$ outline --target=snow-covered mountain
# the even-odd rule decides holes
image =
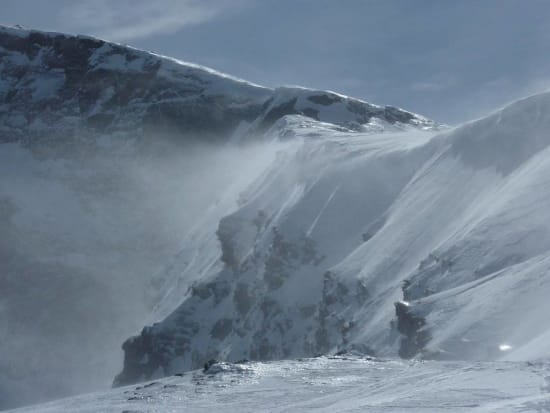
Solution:
[[[330,380],[363,385],[370,380],[388,379],[377,399],[347,392],[362,406],[399,410],[400,402],[389,389],[425,378],[428,385],[407,387],[422,409],[441,390],[436,409],[547,409],[545,365],[530,362],[549,357],[547,308],[550,237],[550,92],[520,100],[484,118],[450,129],[399,108],[378,106],[331,92],[291,87],[269,89],[198,66],[96,39],[9,28],[0,28],[0,335],[9,339],[0,341],[0,407],[99,388],[119,372],[114,384],[122,385],[184,373],[183,377],[43,406],[46,412],[82,404],[84,411],[134,409],[133,402],[157,403],[158,410],[179,409],[181,398],[202,407],[206,399],[188,395],[212,383],[195,370],[211,359],[235,363],[248,358],[254,364],[220,364],[222,387],[233,379],[245,386],[232,388],[243,398],[259,390],[276,396],[266,401],[268,408],[285,394],[293,396],[292,410],[329,402],[346,409],[348,401],[331,396],[321,401],[304,390],[306,371],[319,378],[322,367],[334,372]],[[422,362],[355,360],[341,368],[343,360],[323,358],[299,362],[256,363],[351,351],[378,357],[459,360]],[[471,382],[488,391],[471,397]],[[124,338],[142,331],[124,342],[124,366],[118,348]],[[466,391],[473,403],[456,405]],[[333,392],[334,382],[313,391]],[[235,394],[215,394],[220,403]],[[300,383],[301,397],[291,392]],[[241,378],[251,372],[252,382]]]
[[[280,88],[274,90],[249,83],[203,67],[93,38],[4,27],[0,27],[0,141],[62,135],[66,138],[94,136],[100,133],[157,139],[162,132],[174,139],[181,135],[202,140],[227,140],[240,124],[255,123],[256,129],[264,130],[286,114],[301,114],[318,120],[358,127],[375,119],[387,122],[432,127],[433,122],[415,114],[390,106],[382,107],[330,92],[296,88]]]
[[[167,286],[180,284],[174,297],[182,301],[179,307],[161,322],[148,327],[124,344],[125,365],[115,384],[125,384],[197,368],[210,358],[229,361],[286,359],[347,350],[388,357],[484,360],[529,360],[548,357],[547,338],[550,324],[545,316],[550,285],[547,275],[550,246],[550,220],[548,174],[550,163],[550,93],[541,94],[517,102],[489,116],[445,132],[421,131],[369,133],[348,132],[301,117],[288,117],[270,132],[276,136],[295,136],[291,144],[281,149],[275,162],[242,193],[240,209],[220,220],[217,230],[218,254],[211,253],[217,245],[210,240],[181,253],[167,273]],[[201,250],[208,250],[209,260],[202,260]],[[191,283],[190,273],[202,275]]]
[[[241,193],[276,161],[278,150],[292,146],[294,130],[309,122],[318,130],[373,132],[384,130],[428,130],[438,126],[434,122],[398,108],[374,105],[331,92],[289,87],[271,89],[246,82],[203,67],[92,38],[0,26],[0,408],[109,386],[122,364],[121,342],[149,321],[169,314],[182,302],[188,284],[220,264],[216,231],[219,220],[245,201]],[[285,142],[268,142],[281,127],[286,131]],[[193,259],[183,275],[182,260]]]

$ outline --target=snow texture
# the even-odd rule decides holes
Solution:
[[[513,363],[429,362],[387,360],[346,356],[331,357],[263,363],[247,362],[236,364],[215,363],[206,370],[189,372],[135,386],[124,387],[105,393],[90,394],[14,411],[21,413],[47,413],[68,412],[72,413],[121,412],[191,412],[214,411],[237,412],[300,412],[304,411],[335,412],[400,412],[404,411],[425,412],[520,412],[547,411],[550,407],[548,364]]]

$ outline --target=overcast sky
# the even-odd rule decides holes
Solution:
[[[92,35],[197,63],[267,86],[296,85],[333,90],[375,103],[396,105],[450,124],[480,116],[514,99],[550,88],[550,0],[87,0],[0,0],[0,22],[9,25],[19,24],[33,28]]]

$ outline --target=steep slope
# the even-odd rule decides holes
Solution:
[[[264,142],[286,114],[297,114],[316,124],[319,118],[327,130],[431,129],[434,122],[401,109],[378,106],[330,92],[293,88],[268,89],[203,67],[93,38],[0,26],[0,338],[0,408],[108,386],[121,365],[119,343],[142,327],[145,321],[169,314],[182,301],[179,292],[219,263],[215,231],[220,219],[237,209],[240,193],[272,163],[281,144]],[[172,275],[165,267],[179,251]],[[189,262],[184,275],[178,263]]]
[[[549,355],[544,345],[550,325],[545,317],[548,290],[546,257],[550,248],[547,175],[550,164],[550,93],[524,99],[486,118],[434,136],[428,132],[351,134],[299,117],[289,118],[271,133],[295,136],[295,145],[282,152],[269,170],[244,192],[240,209],[219,221],[220,265],[211,267],[201,280],[191,285],[180,307],[163,321],[147,328],[124,344],[125,366],[115,383],[123,384],[195,368],[211,357],[226,360],[287,358],[348,349],[388,356],[497,360],[502,357],[525,360]]]
[[[158,375],[197,368],[210,358],[259,360],[307,356],[347,347],[347,331],[353,331],[353,323],[339,322],[334,331],[326,326],[330,321],[327,305],[338,299],[353,299],[354,309],[369,301],[370,292],[359,279],[341,297],[331,291],[333,278],[329,270],[376,233],[384,223],[385,213],[408,182],[434,151],[429,141],[434,132],[392,132],[372,134],[343,132],[301,117],[290,117],[271,131],[273,137],[293,135],[294,139],[283,146],[270,166],[240,197],[240,209],[221,220],[216,231],[217,239],[210,238],[206,244],[189,246],[159,279],[168,278],[163,291],[176,290],[164,298],[172,307],[183,300],[183,304],[161,323],[144,329],[139,337],[128,340],[125,344],[125,369],[116,382],[122,384]],[[194,282],[177,283],[198,271],[202,277]]]

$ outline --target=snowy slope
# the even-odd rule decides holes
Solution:
[[[457,358],[492,359],[503,356],[498,347],[505,344],[513,349],[525,345],[547,330],[549,325],[539,314],[546,312],[544,258],[549,249],[548,226],[549,219],[547,178],[550,110],[549,94],[542,94],[518,102],[484,119],[471,123],[437,139],[441,147],[404,190],[390,211],[387,223],[370,244],[355,252],[334,270],[342,280],[353,280],[358,276],[376,291],[378,305],[389,306],[396,298],[396,287],[405,280],[404,299],[410,303],[409,311],[426,319],[424,330],[433,337],[426,349],[431,356]],[[391,316],[363,319],[365,331],[372,331],[367,341],[373,344],[386,342],[384,330]],[[543,355],[524,354],[524,360]],[[382,257],[382,252],[396,258],[389,260]],[[411,332],[412,341],[423,338]]]
[[[217,411],[234,412],[300,412],[304,411],[337,412],[500,412],[524,412],[547,411],[550,407],[548,364],[520,363],[427,362],[368,359],[352,357],[319,357],[321,358],[262,363],[254,362],[235,364],[214,363],[207,371],[196,371],[138,385],[124,387],[104,393],[90,394],[13,411],[18,413],[156,412],[163,413],[184,411],[189,412]]]
[[[347,349],[385,356],[486,360],[505,359],[526,360],[549,356],[546,344],[549,326],[547,318],[549,229],[550,218],[548,177],[550,134],[550,93],[521,100],[489,116],[444,133],[414,131],[351,133],[300,117],[288,117],[269,133],[294,138],[293,144],[282,150],[274,164],[243,193],[239,210],[221,220],[217,230],[220,261],[186,290],[174,295],[184,302],[163,321],[143,329],[141,334],[125,342],[125,368],[114,383],[123,384],[196,368],[210,358],[234,361],[241,359],[264,360],[306,356]],[[171,276],[187,268],[176,263]]]
[[[140,339],[128,341],[125,347],[127,354],[126,370],[119,380],[138,380],[141,374],[155,374],[162,365],[170,371],[196,368],[209,358],[243,359],[268,359],[311,355],[328,351],[340,338],[324,331],[320,323],[324,322],[322,296],[328,287],[325,273],[363,243],[365,234],[375,230],[385,211],[431,152],[425,148],[432,133],[424,132],[373,134],[355,134],[331,131],[319,138],[310,138],[310,133],[320,131],[307,120],[304,127],[296,127],[300,119],[287,121],[295,134],[294,140],[281,149],[269,168],[240,196],[241,207],[236,213],[221,219],[217,231],[218,239],[205,246],[199,245],[194,248],[209,255],[211,261],[195,284],[177,288],[176,300],[186,299],[179,309],[161,324],[144,330]],[[188,267],[191,253],[183,253],[171,267],[170,275],[196,272],[196,266]],[[286,135],[287,131],[284,127],[275,133]],[[358,292],[369,293],[359,284]],[[370,181],[357,179],[371,175]]]
[[[327,131],[429,130],[438,127],[434,122],[401,109],[376,105],[330,92],[296,88],[265,88],[204,67],[93,38],[0,26],[0,338],[0,408],[107,387],[123,364],[120,343],[150,321],[164,318],[180,304],[190,283],[222,269],[216,232],[220,219],[236,210],[245,201],[238,195],[271,166],[279,149],[292,147],[293,118]],[[288,116],[286,143],[269,142]]]

